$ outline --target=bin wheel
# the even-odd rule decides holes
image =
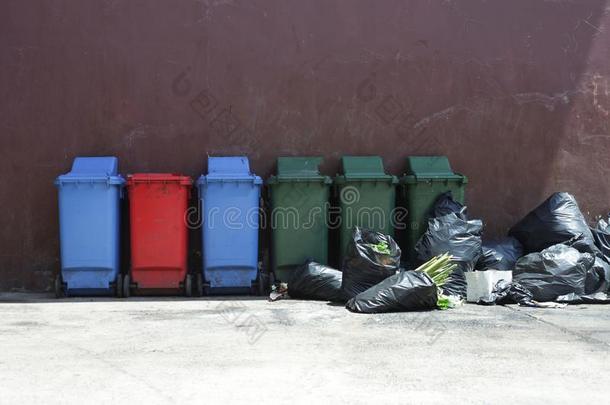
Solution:
[[[187,297],[191,297],[192,295],[192,278],[190,274],[187,274],[185,278],[184,285],[185,296]]]
[[[57,275],[54,280],[54,289],[55,297],[58,298],[62,298],[64,295],[63,284],[62,280],[61,275]]]
[[[203,296],[203,279],[202,275],[199,271],[195,276],[195,290],[196,296],[201,297]]]
[[[127,274],[124,276],[122,288],[123,292],[123,298],[128,298],[130,295],[130,286],[131,288],[130,281],[130,276],[131,275]]]
[[[115,292],[117,297],[120,298],[122,297],[123,291],[123,278],[121,274],[118,274],[117,277],[115,284]]]
[[[204,285],[203,286],[203,293],[205,296],[209,296],[210,294],[210,286],[206,284]]]

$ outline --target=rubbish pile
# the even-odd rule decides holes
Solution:
[[[610,279],[610,256],[603,254],[603,242],[599,243],[596,234],[602,241],[608,224],[603,219],[598,223],[597,232],[590,229],[573,196],[568,193],[560,192],[552,195],[509,230],[509,236],[501,241],[483,244],[483,254],[476,266],[476,270],[512,270],[512,283],[505,280],[498,281],[489,294],[477,301],[482,304],[499,304],[514,303],[531,306],[547,306],[539,303],[555,302],[568,304],[587,303],[610,303],[607,295]]]
[[[574,197],[567,193],[555,193],[510,229],[508,236],[499,240],[482,242],[483,222],[478,219],[469,219],[466,207],[453,199],[448,191],[439,196],[428,216],[428,228],[415,245],[416,261],[407,269],[401,268],[401,249],[391,236],[360,227],[355,228],[344,258],[341,271],[310,261],[294,271],[288,283],[287,292],[288,297],[346,303],[348,311],[363,313],[376,313],[454,308],[466,299],[482,305],[511,304],[539,307],[561,307],[567,304],[590,303],[610,303],[608,292],[610,285],[610,219],[600,219],[595,228],[589,228]]]

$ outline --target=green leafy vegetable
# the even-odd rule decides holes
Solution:
[[[433,281],[438,287],[444,286],[450,274],[454,271],[457,266],[455,263],[452,263],[452,256],[446,253],[445,254],[437,256],[433,258],[416,269],[414,270],[425,272]]]
[[[441,310],[445,310],[451,308],[451,303],[448,296],[447,296],[440,294],[438,295],[437,304],[437,308]]]
[[[445,309],[454,308],[457,304],[455,298],[443,295],[440,289],[447,281],[450,274],[456,269],[457,265],[452,263],[453,257],[445,252],[445,254],[437,256],[418,267],[415,271],[420,271],[426,273],[432,280],[437,287],[437,293],[438,297],[437,302],[437,307],[442,310]]]
[[[386,255],[390,255],[391,253],[389,246],[386,242],[381,242],[377,244],[367,244],[367,246],[371,248],[373,251],[377,253]]]

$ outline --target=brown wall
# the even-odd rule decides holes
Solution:
[[[271,173],[277,155],[325,155],[325,173],[335,174],[342,154],[381,154],[390,172],[401,173],[407,154],[448,154],[455,169],[469,176],[469,211],[485,220],[487,236],[500,234],[553,190],[573,192],[589,217],[610,210],[607,157],[610,150],[610,17],[604,0],[423,1],[297,0],[239,0],[93,1],[4,0],[0,6],[0,107],[1,161],[0,288],[43,289],[59,265],[57,207],[53,178],[69,169],[73,157],[80,155],[118,155],[123,174],[136,171],[169,171],[197,175],[203,171],[206,154],[248,154],[257,173],[265,177]]]

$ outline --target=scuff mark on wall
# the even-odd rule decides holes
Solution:
[[[512,96],[518,105],[529,104],[538,104],[543,106],[549,111],[554,111],[557,105],[567,105],[570,101],[569,94],[568,90],[563,92],[557,93],[551,95],[537,92],[521,93],[517,93]]]

